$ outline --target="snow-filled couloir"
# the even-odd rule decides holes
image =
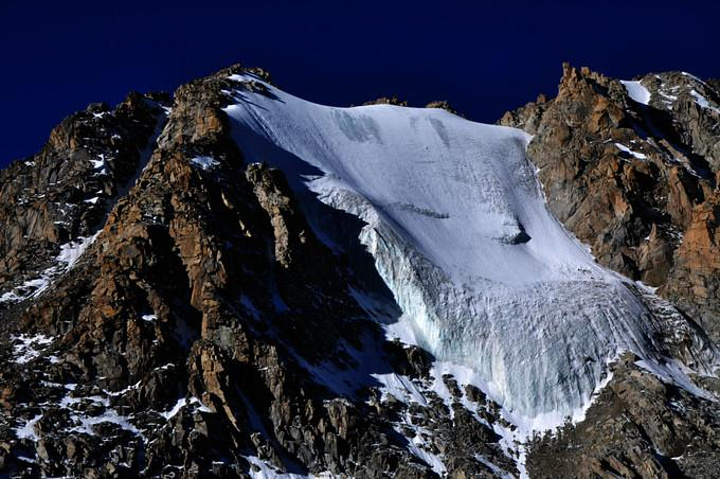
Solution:
[[[238,83],[225,110],[232,119],[237,142],[249,161],[263,161],[284,171],[295,188],[308,188],[325,204],[357,216],[366,223],[359,238],[373,256],[377,270],[394,295],[418,341],[439,359],[473,367],[489,393],[512,413],[529,419],[566,415],[585,404],[607,374],[607,363],[624,349],[650,359],[662,356],[661,346],[654,343],[656,324],[636,289],[621,278],[597,265],[588,250],[576,241],[548,211],[533,168],[524,155],[529,136],[517,129],[473,123],[440,109],[420,109],[383,105],[343,108],[321,106],[291,96],[250,75],[232,75]]]

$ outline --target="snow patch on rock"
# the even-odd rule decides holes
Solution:
[[[332,475],[304,475],[280,472],[256,456],[245,456],[245,458],[251,465],[251,466],[248,472],[251,479],[291,479],[326,478],[332,477]]]
[[[189,399],[185,398],[180,398],[176,404],[169,410],[165,412],[159,413],[167,420],[172,418],[180,412],[180,410],[187,406],[195,405],[195,410],[198,411],[208,413],[213,413],[214,411],[208,407],[203,404],[198,398],[194,397]]]
[[[25,439],[26,440],[37,441],[38,439],[37,435],[34,428],[36,423],[42,418],[42,414],[38,414],[31,419],[27,421],[22,425],[14,429],[16,437],[21,440]]]
[[[645,154],[631,150],[630,148],[620,143],[614,143],[614,144],[619,150],[628,154],[638,159],[642,160],[646,160],[648,158]]]
[[[81,237],[68,243],[61,245],[59,255],[55,258],[54,265],[42,271],[38,277],[27,281],[12,290],[5,293],[0,297],[0,303],[15,303],[40,296],[52,283],[55,279],[72,269],[75,264],[88,248],[96,239],[100,232],[99,231],[93,235],[86,237]]]
[[[640,104],[645,105],[649,105],[651,97],[651,92],[639,81],[620,81],[625,87],[631,99]]]
[[[15,362],[19,364],[25,364],[33,360],[41,355],[43,350],[49,346],[54,340],[54,338],[42,334],[34,335],[21,334],[16,336],[12,336],[11,340],[15,343],[13,347],[13,353],[15,358]]]
[[[701,94],[694,89],[689,92],[693,97],[698,105],[702,108],[712,111],[716,113],[720,113],[720,109],[710,104],[710,102]]]
[[[194,158],[189,161],[196,166],[205,171],[210,171],[216,168],[220,163],[212,157],[203,156],[199,156]]]

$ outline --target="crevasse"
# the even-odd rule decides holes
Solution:
[[[483,379],[492,393],[510,413],[529,418],[569,414],[585,404],[605,376],[608,360],[627,349],[646,359],[660,356],[648,310],[618,276],[599,267],[588,252],[549,213],[525,150],[529,137],[518,129],[472,123],[442,110],[407,108],[385,105],[344,108],[327,107],[307,102],[267,85],[261,93],[246,85],[260,80],[249,75],[233,75],[239,87],[231,93],[233,103],[224,109],[233,121],[233,130],[241,149],[251,161],[263,161],[283,170],[294,187],[310,189],[324,204],[355,215],[365,222],[359,239],[373,256],[378,272],[392,292],[419,341],[438,358],[472,367]],[[310,195],[298,195],[306,201],[318,201]]]

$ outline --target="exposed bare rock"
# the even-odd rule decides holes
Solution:
[[[674,260],[675,266],[668,278],[661,291],[673,300],[690,315],[702,322],[706,329],[717,336],[719,334],[718,313],[720,309],[720,232],[718,228],[720,220],[720,198],[716,192],[703,203],[694,208],[690,215],[691,220],[683,235],[682,242],[676,250]]]
[[[456,110],[455,108],[451,106],[449,102],[445,100],[440,100],[438,101],[433,101],[427,104],[424,108],[437,108],[442,109],[451,113],[458,116],[464,117],[464,115]]]
[[[363,106],[374,105],[389,105],[404,106],[408,106],[408,102],[404,100],[400,100],[396,95],[391,97],[381,97],[364,103]]]
[[[3,227],[0,243],[0,290],[11,303],[27,297],[37,290],[37,285],[23,284],[36,278],[35,272],[52,266],[52,261],[61,251],[60,245],[91,235],[101,228],[108,210],[142,168],[153,148],[154,137],[165,124],[167,96],[162,94],[143,95],[132,93],[114,109],[105,104],[92,104],[88,108],[69,117],[53,130],[47,143],[40,153],[23,161],[18,161],[0,173],[0,217]]]
[[[509,111],[505,113],[498,123],[504,126],[508,126],[523,129],[529,133],[534,135],[537,131],[542,116],[546,109],[552,104],[552,100],[548,100],[547,95],[540,94],[535,102],[527,104],[514,111]]]
[[[718,147],[718,92],[710,85],[690,75],[678,73],[650,74],[639,80],[650,94],[649,106],[633,101],[622,83],[584,68],[577,69],[565,64],[557,97],[551,100],[541,99],[503,117],[500,123],[524,128],[534,136],[528,148],[528,155],[536,164],[551,210],[582,241],[590,245],[599,262],[625,275],[659,288],[660,293],[677,302],[687,313],[701,321],[714,338],[720,338],[720,310],[715,299],[717,264],[714,248],[714,217],[712,204],[716,202]]]
[[[549,101],[543,98],[503,117],[501,124],[520,127],[534,135],[527,153],[539,169],[538,175],[553,213],[582,241],[590,245],[598,261],[627,276],[653,286],[717,340],[720,334],[720,305],[717,300],[718,276],[717,198],[718,156],[717,87],[684,73],[651,74],[637,79],[650,97],[647,105],[633,99],[628,85],[583,68],[577,69],[565,64],[557,97]],[[531,444],[527,466],[532,477],[710,477],[717,458],[717,407],[714,401],[701,399],[639,368],[632,357],[624,357],[614,368],[613,380],[599,395],[582,423],[565,427],[559,434],[538,438]],[[704,387],[714,391],[713,379],[694,378]],[[669,347],[683,349],[681,341]]]
[[[600,393],[583,421],[576,426],[567,425],[554,436],[536,437],[531,444],[528,459],[528,471],[532,477],[639,477],[643,478],[712,477],[717,458],[716,446],[720,437],[720,427],[717,422],[717,407],[712,401],[699,398],[676,386],[663,383],[654,375],[636,365],[632,356],[625,356],[614,367],[614,375],[609,385]]]

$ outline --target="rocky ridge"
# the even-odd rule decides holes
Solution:
[[[114,201],[124,194],[135,176],[148,160],[152,149],[153,139],[165,125],[168,95],[132,93],[114,109],[105,104],[92,104],[86,109],[67,118],[51,132],[48,142],[38,154],[23,161],[14,162],[0,173],[0,196],[3,200],[0,209],[0,219],[3,225],[3,238],[0,244],[0,296],[4,302],[15,302],[37,293],[53,274],[49,273],[39,281],[35,272],[44,270],[62,250],[61,245],[69,245],[73,240],[90,237],[102,227],[104,220]]]
[[[698,322],[717,340],[720,334],[720,313],[718,295],[717,218],[720,133],[720,95],[710,84],[685,73],[650,74],[638,80],[640,87],[649,93],[648,105],[634,100],[622,82],[591,71],[565,66],[557,97],[551,100],[541,96],[538,100],[504,116],[499,123],[523,128],[534,135],[527,153],[539,169],[539,178],[544,187],[550,208],[560,221],[582,241],[590,246],[599,262],[627,276],[657,288],[660,295],[669,299]]]
[[[630,82],[622,82],[584,68],[578,69],[565,64],[557,97],[549,99],[544,95],[517,110],[506,113],[499,123],[522,128],[534,135],[528,147],[528,156],[536,165],[550,207],[560,221],[582,241],[590,246],[599,263],[656,288],[658,294],[670,300],[685,316],[699,322],[716,342],[720,334],[720,310],[718,306],[718,241],[717,230],[720,128],[720,93],[715,86],[684,72],[649,74]],[[538,477],[568,477],[580,471],[583,478],[616,474],[623,477],[712,477],[712,464],[717,460],[717,405],[689,397],[680,389],[634,367],[633,359],[625,358],[614,369],[614,377],[587,413],[587,419],[576,427],[569,426],[559,437],[539,439],[529,454],[528,470]],[[696,379],[717,392],[717,377]]]

